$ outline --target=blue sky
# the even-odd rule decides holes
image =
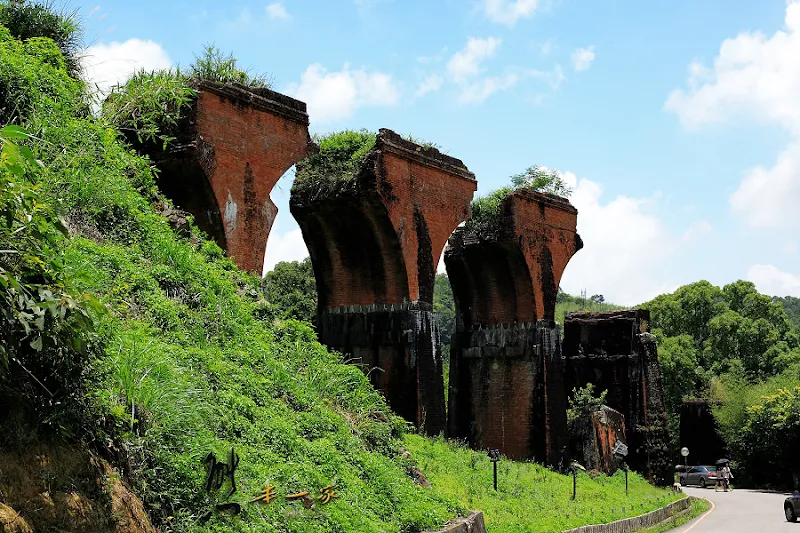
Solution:
[[[477,174],[480,196],[508,183],[510,176],[535,163],[562,171],[575,188],[571,201],[579,208],[578,227],[586,246],[568,265],[561,286],[570,293],[604,294],[607,300],[631,306],[701,278],[719,284],[747,278],[768,294],[800,296],[800,253],[797,234],[800,207],[800,5],[782,0],[721,0],[654,2],[567,0],[339,0],[112,2],[96,2],[72,2],[84,20],[87,73],[101,88],[125,77],[134,69],[187,65],[207,42],[237,56],[241,67],[272,76],[276,89],[308,102],[312,132],[322,133],[347,128],[387,128],[437,143]],[[307,255],[287,205],[291,175],[285,176],[272,194],[280,212],[267,249],[266,264]]]

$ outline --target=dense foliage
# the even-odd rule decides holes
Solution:
[[[721,287],[702,281],[681,287],[672,294],[661,295],[643,306],[651,310],[652,331],[656,335],[674,448],[679,449],[678,437],[679,407],[684,398],[709,398],[723,401],[716,413],[723,436],[740,471],[739,479],[747,483],[759,484],[765,481],[760,471],[767,460],[780,465],[785,474],[791,472],[789,455],[780,456],[778,441],[791,444],[795,439],[779,409],[769,409],[767,397],[776,395],[776,402],[790,401],[779,392],[783,388],[790,390],[800,385],[800,336],[789,319],[782,303],[758,292],[752,283],[740,280]],[[746,449],[742,443],[760,441],[766,423],[764,417],[771,420],[773,431],[782,428],[784,436],[772,433],[777,439],[770,453],[761,448]]]
[[[78,78],[81,72],[79,52],[81,45],[81,30],[75,12],[57,11],[54,7],[52,2],[44,2],[24,0],[3,0],[0,4],[0,24],[10,31],[13,37],[23,42],[29,39],[47,38],[59,48],[59,61],[63,63],[66,70],[71,77]]]
[[[787,317],[794,326],[800,329],[800,298],[790,296],[780,297],[773,296],[771,301],[782,304],[787,314]]]
[[[455,304],[452,289],[448,278],[445,273],[437,273],[435,278],[433,308],[438,317],[439,321],[441,339],[443,344],[449,345],[456,328]]]
[[[614,476],[596,475],[580,472],[577,477],[577,499],[572,501],[572,476],[560,475],[538,464],[501,459],[498,465],[498,491],[494,492],[492,463],[486,453],[480,452],[439,439],[425,439],[416,435],[406,435],[404,445],[418,461],[418,465],[432,484],[444,493],[456,499],[462,507],[483,510],[490,533],[557,533],[583,525],[604,523],[630,516],[636,516],[665,505],[682,496],[673,492],[655,488],[634,472],[629,473],[630,493],[625,494],[625,474],[620,470]]]
[[[300,320],[316,325],[317,315],[317,292],[313,268],[309,257],[300,262],[296,261],[288,262],[279,262],[271,271],[267,273],[262,282],[267,302],[273,306],[277,316],[284,319],[289,318]]]

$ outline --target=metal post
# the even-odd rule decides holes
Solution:
[[[497,491],[497,463],[500,458],[500,453],[499,449],[493,449],[488,451],[488,455],[490,460],[493,464],[494,482],[494,490]]]
[[[577,468],[573,467],[572,469],[573,477],[573,491],[572,498],[570,499],[575,500],[576,498],[576,486],[577,472]]]

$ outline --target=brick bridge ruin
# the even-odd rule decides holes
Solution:
[[[554,316],[558,284],[569,259],[583,246],[576,230],[577,210],[565,199],[537,192],[519,191],[509,195],[500,206],[499,220],[490,227],[474,228],[468,225],[456,231],[450,239],[445,261],[456,304],[457,328],[451,352],[448,435],[466,439],[476,448],[496,448],[512,459],[531,458],[547,464],[558,465],[564,462],[567,449],[566,393],[564,388],[559,335]]]
[[[431,434],[437,434],[446,428],[442,362],[437,321],[432,310],[436,266],[446,241],[454,229],[469,216],[470,203],[477,186],[474,175],[459,160],[405,140],[393,132],[382,129],[356,177],[347,187],[326,191],[303,189],[295,182],[289,208],[299,224],[310,253],[318,288],[318,320],[320,341],[332,348],[353,355],[358,362],[373,370],[369,374],[374,386],[383,392],[396,412]]]
[[[609,388],[609,405],[625,415],[633,451],[631,464],[655,479],[663,474],[657,442],[662,442],[664,409],[654,343],[644,335],[646,316],[637,311],[601,316],[569,316],[566,322],[563,349],[554,315],[558,285],[568,261],[583,245],[576,232],[577,210],[564,198],[528,191],[515,191],[503,201],[496,225],[487,235],[468,225],[455,229],[470,217],[470,203],[477,186],[475,177],[460,160],[408,141],[390,131],[381,129],[356,178],[342,187],[306,192],[294,184],[290,205],[309,250],[317,282],[319,340],[364,365],[374,386],[385,394],[393,410],[428,433],[464,438],[477,448],[498,448],[510,458],[531,458],[550,465],[563,465],[568,451],[566,403],[572,387],[593,383],[601,390]],[[153,159],[160,171],[159,187],[177,206],[193,214],[197,223],[243,270],[261,272],[267,238],[277,211],[269,196],[278,178],[312,151],[305,103],[266,89],[251,90],[239,85],[202,83],[174,144],[167,150],[130,141]],[[457,305],[457,330],[452,348],[449,414],[445,408],[438,324],[432,309],[436,264],[447,241],[445,262]]]
[[[223,85],[207,82],[200,82],[190,111],[181,121],[177,138],[165,152],[160,146],[140,144],[131,139],[136,147],[151,157],[160,171],[158,186],[176,205],[194,215],[196,224],[224,250],[241,269],[261,274],[268,235],[277,214],[277,208],[270,198],[271,191],[281,176],[308,153],[310,142],[306,104],[268,89],[252,89],[233,83]]]

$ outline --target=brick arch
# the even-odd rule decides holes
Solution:
[[[375,304],[401,304],[407,299],[408,289],[407,275],[399,239],[383,206],[333,203],[327,207],[316,211],[302,221],[301,227],[304,239],[310,254],[317,284],[319,312],[328,309],[347,306],[367,306]]]
[[[160,175],[158,179],[158,187],[165,196],[171,199],[176,206],[192,214],[198,227],[220,246],[223,250],[227,250],[227,240],[222,215],[224,206],[218,205],[213,189],[202,166],[194,157],[176,158],[162,161],[159,165]],[[192,187],[186,187],[190,183]]]
[[[449,277],[462,321],[471,326],[526,322],[535,322],[537,318],[532,281],[525,257],[519,247],[498,243],[487,243],[486,246],[466,248],[463,253],[453,258],[445,257]]]

